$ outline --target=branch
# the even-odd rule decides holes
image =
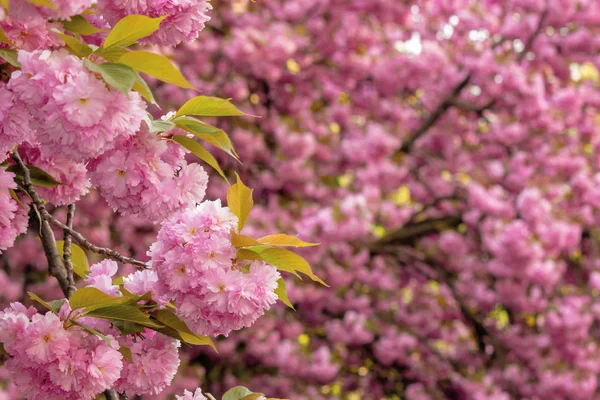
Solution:
[[[397,153],[405,153],[409,152],[417,140],[431,128],[444,114],[452,105],[452,99],[456,98],[469,83],[471,79],[471,73],[468,73],[459,83],[458,85],[453,88],[451,92],[436,108],[430,115],[417,129],[402,145],[400,149]]]
[[[427,220],[414,223],[410,223],[397,230],[391,232],[381,238],[377,241],[368,246],[372,253],[380,253],[385,252],[385,248],[391,245],[407,244],[419,238],[432,233],[436,233],[449,228],[457,227],[462,221],[461,216],[456,215]]]
[[[72,237],[69,231],[65,229],[64,233],[63,258],[69,281],[71,287],[75,290],[74,277],[74,267],[71,258],[71,247]],[[75,204],[73,203],[68,206],[67,216],[66,221],[66,225],[70,228],[72,228],[73,219],[75,210]],[[70,297],[72,291],[66,296]]]
[[[540,19],[536,28],[532,35],[528,39],[525,45],[523,51],[519,55],[517,59],[520,64],[526,55],[531,49],[535,40],[541,32],[544,24],[546,20],[549,13],[549,8],[548,1],[546,1],[546,7],[542,14],[541,13]]]
[[[48,263],[50,274],[56,278],[63,292],[67,298],[75,289],[72,279],[70,281],[67,270],[57,247],[55,237],[51,227],[46,217],[47,211],[44,204],[33,187],[29,170],[16,150],[12,157],[20,168],[23,175],[23,187],[32,199],[32,207],[40,218],[39,221],[39,234]]]
[[[106,400],[119,400],[119,396],[115,390],[106,390],[104,393]]]
[[[83,248],[92,252],[102,255],[106,257],[125,264],[129,264],[137,266],[137,267],[146,268],[146,263],[130,257],[127,257],[112,249],[98,246],[90,242],[80,233],[74,230],[55,218],[55,217],[46,211],[44,217],[51,223],[58,228],[62,229],[70,234],[75,241]]]

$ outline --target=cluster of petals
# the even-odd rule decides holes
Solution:
[[[202,390],[198,387],[193,393],[187,390],[185,390],[181,396],[177,395],[175,396],[177,400],[209,400],[202,394]]]
[[[236,227],[237,219],[227,207],[222,207],[220,201],[206,201],[195,207],[186,209],[163,222],[157,237],[149,252],[152,267],[158,276],[159,290],[164,297],[171,298],[177,306],[177,313],[195,333],[206,335],[228,335],[231,331],[250,326],[276,302],[278,296],[274,293],[280,275],[275,268],[261,261],[254,261],[247,265],[240,261],[236,262],[236,249],[231,243],[231,231]]]
[[[176,373],[180,363],[178,350],[180,346],[179,341],[146,328],[140,333],[143,339],[123,334],[117,329],[109,325],[107,321],[90,318],[84,318],[87,325],[91,326],[104,333],[109,333],[117,340],[120,345],[130,349],[132,358],[123,360],[123,367],[120,372],[119,378],[114,384],[114,388],[119,392],[132,397],[147,394],[156,395],[162,392],[171,382]],[[112,296],[122,296],[118,286],[113,284],[114,277],[118,270],[118,264],[111,260],[105,260],[91,266],[86,281],[90,287],[94,287]],[[123,278],[125,289],[133,294],[142,295],[148,292],[152,292],[155,287],[157,280],[156,274],[150,270],[141,270]]]
[[[175,143],[162,140],[155,134],[150,132],[146,123],[142,123],[142,128],[135,136],[119,142],[117,146],[94,161],[91,174],[92,182],[98,186],[110,206],[124,215],[139,215],[155,222],[159,222],[176,211],[202,201],[204,197],[208,181],[208,175],[199,164],[187,164],[183,148]]]
[[[15,200],[11,195],[10,190],[18,189],[14,180],[15,175],[0,168],[0,253],[4,250],[13,246],[16,237],[27,230],[28,220],[27,211],[24,206]]]
[[[108,87],[105,82],[88,70],[80,59],[71,55],[65,50],[52,51],[46,50],[33,52],[19,51],[18,58],[22,69],[12,73],[8,87],[30,114],[29,128],[35,133],[35,138],[45,152],[54,156],[68,158],[74,161],[84,161],[101,154],[111,148],[117,140],[134,135],[145,116],[145,105],[138,93],[132,92],[127,96],[123,93]]]
[[[206,13],[213,8],[207,0],[142,0],[138,1],[118,0],[99,0],[97,5],[104,18],[113,25],[127,15],[138,14],[153,17],[165,17],[160,26],[159,30],[145,40],[150,43],[169,46],[196,39],[200,31],[204,29],[206,22],[210,19]]]
[[[8,153],[17,145],[28,139],[32,138],[32,134],[28,124],[30,119],[28,111],[15,97],[12,91],[7,88],[6,83],[0,81],[0,161],[4,161]]]
[[[55,314],[51,312],[41,315],[32,306],[28,309],[19,303],[12,303],[10,307],[0,313],[0,339],[9,357],[5,365],[12,375],[12,381],[21,394],[32,400],[53,399],[91,399],[113,386],[119,377],[123,366],[121,354],[118,350],[118,343],[110,336],[103,340],[94,335],[90,335],[77,326],[70,326],[67,330],[62,320]]]

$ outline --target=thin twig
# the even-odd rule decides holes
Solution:
[[[98,246],[90,242],[80,233],[69,227],[57,219],[45,210],[45,218],[56,227],[68,232],[72,237],[82,248],[122,263],[134,265],[138,267],[145,268],[147,267],[146,263],[130,257],[127,257],[112,249]]]
[[[546,0],[546,7],[540,17],[537,27],[533,33],[528,39],[524,47],[523,51],[519,54],[518,59],[518,64],[522,62],[526,55],[531,49],[536,38],[538,37],[542,30],[545,22],[549,13],[549,7],[548,0]]]
[[[48,262],[50,274],[56,278],[64,294],[68,298],[72,289],[70,284],[67,271],[57,247],[55,237],[51,227],[46,217],[47,211],[44,204],[38,195],[33,186],[29,170],[16,150],[12,157],[21,170],[23,177],[23,185],[32,200],[32,207],[40,217],[39,224],[39,234],[46,257]]]
[[[63,240],[63,258],[69,281],[70,289],[70,293],[68,294],[68,298],[76,289],[74,279],[74,268],[71,257],[71,246],[72,238],[71,234],[69,230],[65,230]],[[66,221],[66,225],[70,228],[72,228],[73,221],[75,210],[75,204],[73,203],[68,206]]]

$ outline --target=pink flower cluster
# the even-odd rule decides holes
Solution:
[[[16,237],[27,230],[28,223],[27,210],[18,203],[10,194],[9,189],[15,190],[17,187],[14,181],[14,174],[10,172],[0,169],[0,253],[13,245]]]
[[[209,400],[202,394],[202,390],[198,387],[193,393],[187,390],[185,390],[182,396],[175,396],[177,400]]]
[[[112,334],[121,346],[125,346],[131,350],[132,360],[124,359],[123,366],[118,379],[114,385],[115,389],[132,397],[137,395],[150,394],[156,395],[163,391],[171,382],[177,371],[180,362],[178,352],[180,342],[167,336],[145,328],[141,333],[143,340],[130,335],[124,335],[116,328],[111,326],[107,321],[90,318],[83,318],[86,324],[104,333]],[[117,262],[106,260],[90,266],[90,272],[86,281],[90,285],[112,296],[120,296],[119,286],[113,284],[113,279],[118,269]],[[134,294],[141,295],[153,291],[157,281],[156,272],[149,270],[143,270],[130,275],[124,278],[124,288]]]
[[[128,96],[108,86],[85,67],[80,59],[71,55],[65,50],[53,51],[45,50],[31,52],[19,51],[18,58],[22,68],[12,74],[8,87],[26,108],[30,115],[29,126],[35,133],[35,138],[48,154],[77,161],[83,161],[101,154],[115,144],[118,139],[133,136],[145,117],[145,105],[138,93],[130,92]]]
[[[91,172],[92,182],[100,188],[104,197],[112,208],[125,215],[136,214],[153,221],[160,221],[176,211],[202,201],[204,197],[208,181],[208,175],[199,164],[188,164],[185,160],[185,150],[180,146],[172,142],[161,141],[147,129],[147,124],[143,123],[141,129],[136,136],[120,141],[114,150],[109,151],[95,162]]]
[[[200,31],[204,29],[206,22],[210,19],[207,14],[212,8],[208,0],[142,0],[133,2],[126,0],[98,0],[98,9],[105,19],[112,25],[127,15],[138,14],[154,17],[167,16],[162,22],[160,29],[144,41],[155,44],[171,46],[196,39]]]
[[[236,262],[236,249],[231,243],[230,231],[236,228],[237,218],[217,200],[204,202],[197,206],[178,213],[164,222],[158,234],[157,240],[151,247],[149,253],[152,267],[159,277],[159,290],[163,296],[173,299],[178,308],[177,313],[195,333],[203,335],[228,335],[231,331],[250,326],[278,299],[274,292],[280,275],[275,268],[260,261],[254,261],[248,266],[241,262]]]
[[[41,315],[32,306],[28,309],[19,303],[12,303],[10,307],[0,313],[0,341],[10,357],[5,365],[12,375],[12,381],[23,395],[30,399],[92,399],[101,392],[112,387],[119,377],[123,365],[122,356],[118,349],[118,342],[108,335],[106,342],[94,335],[89,335],[76,325],[66,329],[62,320],[55,314],[51,312]]]

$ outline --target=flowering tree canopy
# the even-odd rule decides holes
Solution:
[[[465,399],[593,399],[598,398],[600,299],[600,165],[597,154],[600,147],[600,4],[595,0],[456,1],[344,0],[260,0],[184,1],[24,1],[2,0],[1,22],[0,147],[5,162],[0,170],[0,229],[2,301],[13,302],[0,316],[7,398],[92,398],[98,393],[149,398],[206,399],[198,386],[227,400],[262,398],[238,383],[275,396],[293,399]],[[49,312],[23,307],[25,291]],[[281,278],[291,273],[332,287]],[[282,247],[301,247],[297,254]],[[58,279],[45,279],[47,270]]]
[[[201,121],[198,117],[245,116],[229,100],[197,95],[163,117],[155,119],[147,106],[159,106],[142,74],[177,87],[196,90],[173,63],[150,45],[176,45],[196,38],[208,19],[209,4],[205,1],[32,1],[3,1],[0,9],[1,107],[0,118],[0,253],[14,246],[17,237],[29,230],[41,240],[35,244],[43,250],[50,275],[55,277],[63,293],[53,300],[32,290],[26,293],[43,311],[14,302],[0,313],[0,347],[11,384],[8,396],[35,399],[92,399],[102,394],[109,399],[160,394],[170,384],[180,365],[179,349],[182,344],[215,347],[210,337],[249,327],[280,298],[289,303],[279,270],[305,275],[325,285],[302,257],[282,247],[316,246],[284,233],[256,238],[241,234],[253,205],[253,193],[238,176],[227,192],[227,208],[219,201],[204,200],[209,176],[199,163],[187,163],[186,154],[194,154],[226,178],[215,158],[196,139],[218,146],[235,159],[239,158],[227,134]],[[161,228],[149,249],[147,262],[132,258],[111,247],[101,247],[73,228],[76,203],[92,191],[98,191],[115,214],[140,218]],[[224,400],[265,399],[263,395],[238,386],[225,394]],[[180,399],[206,399],[200,388],[192,392],[186,391]],[[90,266],[85,251],[103,256]],[[117,262],[137,267],[138,271],[120,271]],[[56,215],[65,210],[64,222]],[[64,240],[55,241],[59,231]]]

